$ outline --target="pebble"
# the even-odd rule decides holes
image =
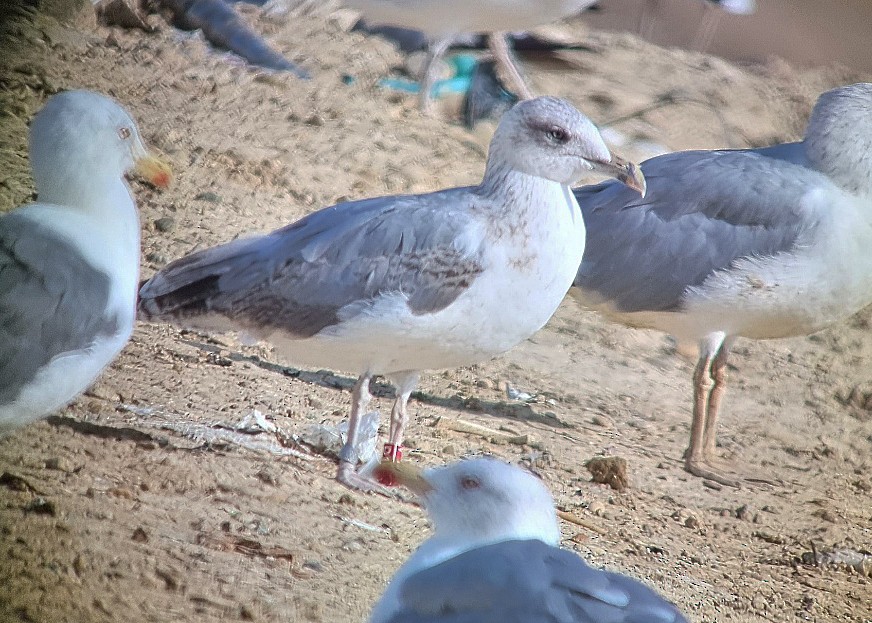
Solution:
[[[176,227],[176,221],[173,217],[166,216],[159,218],[154,221],[154,226],[157,231],[165,233],[173,231]]]

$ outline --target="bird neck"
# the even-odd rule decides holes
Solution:
[[[859,84],[826,92],[819,97],[810,117],[804,141],[806,156],[812,167],[824,174],[834,183],[847,192],[865,197],[872,197],[872,124],[869,120],[872,113],[872,84]]]
[[[62,235],[80,241],[91,264],[111,274],[120,271],[138,270],[140,245],[140,227],[138,215],[131,192],[123,178],[116,176],[92,176],[86,185],[68,177],[66,181],[70,182],[66,187],[60,182],[39,187],[37,204],[31,206],[31,212],[41,214],[46,225]]]
[[[570,191],[568,186],[539,176],[522,172],[500,161],[489,160],[482,183],[478,186],[478,193],[491,199],[497,199],[489,203],[493,209],[501,213],[523,215],[530,211],[540,211],[545,196],[552,194],[564,194]]]
[[[97,218],[116,219],[120,217],[119,212],[135,211],[132,195],[126,181],[117,175],[97,174],[84,178],[79,171],[73,171],[66,175],[57,175],[43,180],[37,186],[37,202],[45,204],[51,204],[76,210]]]
[[[440,521],[438,517],[432,517],[435,534],[431,539],[443,548],[462,551],[506,540],[524,540],[531,539],[540,540],[550,545],[559,545],[560,535],[556,513],[552,504],[535,504],[531,501],[529,505],[515,506],[508,512],[490,514],[486,512],[474,522],[457,523],[453,517],[447,521]]]
[[[850,144],[838,143],[834,142],[822,148],[815,144],[807,145],[806,150],[808,160],[816,170],[824,174],[834,183],[842,189],[854,195],[859,195],[865,197],[872,197],[872,153],[868,149],[852,146],[856,141],[849,141]]]

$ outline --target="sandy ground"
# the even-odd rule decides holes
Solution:
[[[432,465],[481,451],[537,466],[562,507],[599,528],[595,531],[564,523],[564,544],[595,564],[642,577],[680,605],[694,621],[872,621],[872,578],[846,566],[814,566],[802,562],[807,551],[872,549],[872,385],[868,311],[815,336],[764,343],[741,341],[735,350],[720,437],[724,458],[761,480],[737,489],[713,489],[681,470],[690,421],[690,361],[677,354],[667,336],[610,325],[568,299],[546,329],[509,354],[477,367],[425,375],[411,405],[410,460]],[[426,519],[413,503],[348,492],[331,479],[336,465],[330,457],[282,458],[214,440],[213,422],[235,423],[257,408],[289,435],[344,419],[350,404],[351,375],[286,369],[266,345],[243,346],[232,336],[205,336],[156,325],[140,325],[128,347],[92,390],[58,416],[0,440],[0,622],[362,621],[394,571],[427,534]],[[70,27],[25,11],[6,25],[1,79],[0,200],[4,208],[22,203],[32,192],[26,166],[25,123],[46,97],[60,88],[85,87],[114,95],[134,114],[147,140],[171,160],[178,178],[167,193],[133,182],[143,221],[143,275],[193,248],[281,225],[338,200],[389,193],[425,191],[477,181],[483,170],[488,128],[470,134],[451,120],[420,117],[412,99],[380,90],[373,83],[403,60],[387,43],[346,32],[346,20],[323,12],[277,24],[245,12],[282,52],[312,70],[313,81],[261,75],[156,21],[155,35],[98,27],[87,11]],[[681,101],[611,126],[630,141],[618,150],[633,158],[645,157],[656,143],[671,149],[759,145],[798,137],[817,92],[862,77],[839,68],[797,71],[781,61],[746,68],[695,53],[657,48],[628,35],[591,32],[579,21],[565,29],[594,48],[528,67],[538,91],[568,97],[601,125],[643,108],[670,93]],[[627,459],[632,487],[620,493],[592,483],[583,463],[600,454]],[[459,420],[529,436],[524,446],[451,430]],[[531,404],[506,399],[504,381],[537,397]],[[385,387],[376,403],[385,412],[391,396]]]

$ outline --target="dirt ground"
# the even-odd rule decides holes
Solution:
[[[869,311],[814,336],[769,342],[740,341],[733,355],[720,439],[724,458],[763,481],[717,490],[683,472],[681,457],[689,437],[691,361],[678,354],[667,336],[610,325],[568,299],[545,330],[505,356],[472,368],[426,374],[411,404],[410,461],[433,465],[481,452],[537,465],[559,504],[598,529],[563,523],[564,543],[593,564],[642,577],[679,605],[693,621],[872,621],[872,579],[867,568],[807,564],[809,551],[872,550],[872,344]],[[331,480],[336,466],[331,456],[277,457],[216,439],[215,421],[234,425],[256,408],[291,436],[318,424],[337,425],[349,412],[352,375],[284,368],[267,345],[244,346],[233,336],[206,336],[157,325],[139,325],[130,344],[92,391],[55,417],[0,440],[0,621],[66,622],[362,621],[397,567],[429,533],[421,509],[408,502],[349,492]],[[489,126],[468,133],[445,110],[439,119],[423,118],[411,98],[380,90],[374,83],[404,60],[386,42],[349,33],[347,16],[325,11],[273,22],[246,8],[245,14],[283,52],[312,71],[312,81],[260,74],[154,18],[156,34],[99,27],[88,8],[69,26],[23,9],[4,25],[4,50],[0,60],[0,202],[5,209],[30,199],[25,143],[26,122],[48,95],[62,88],[83,87],[114,95],[133,113],[147,141],[167,156],[178,176],[169,192],[132,182],[143,222],[143,276],[196,247],[276,227],[337,201],[389,193],[426,191],[478,181],[483,170]],[[658,48],[629,35],[590,31],[578,20],[563,29],[592,48],[526,66],[537,91],[566,97],[628,141],[615,150],[642,159],[661,146],[672,149],[759,145],[798,138],[817,93],[864,77],[840,68],[797,70],[779,60],[747,68],[696,53]],[[631,487],[621,492],[591,482],[583,462],[601,454],[626,458]],[[529,436],[526,445],[451,430],[459,420]],[[506,398],[504,382],[537,397],[527,403]],[[680,96],[677,103],[632,115],[669,94]],[[384,414],[391,402],[386,386],[376,402]]]

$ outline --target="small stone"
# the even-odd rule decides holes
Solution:
[[[46,469],[67,472],[71,471],[68,462],[64,458],[60,457],[52,457],[47,459],[46,459],[44,464]]]
[[[221,199],[220,196],[213,192],[209,191],[205,191],[198,194],[194,197],[195,200],[199,200],[206,201],[212,203],[220,203]]]
[[[56,508],[53,502],[42,497],[43,496],[38,496],[31,501],[25,508],[25,512],[30,512],[38,514],[44,514],[54,516],[56,515]]]
[[[833,511],[829,509],[820,509],[812,514],[826,521],[832,523],[837,523],[838,521],[837,515]]]
[[[356,504],[354,498],[351,494],[347,493],[342,493],[336,502],[339,504],[353,506]]]
[[[613,490],[622,491],[629,487],[629,483],[627,471],[627,461],[620,457],[594,457],[586,462],[585,466],[591,474],[593,482],[609,485]]]
[[[139,525],[134,531],[131,537],[132,541],[143,543],[148,542],[149,538],[145,530]]]
[[[759,612],[767,610],[767,603],[765,599],[761,594],[756,594],[752,600],[751,604],[753,609]]]
[[[594,500],[588,504],[588,512],[596,516],[603,516],[605,512],[605,506],[600,500]]]
[[[274,486],[278,486],[279,482],[279,478],[277,474],[267,467],[263,467],[254,475],[260,480],[264,483]]]
[[[155,571],[156,575],[163,581],[167,590],[174,591],[180,588],[180,583],[179,574],[176,570],[169,567],[158,567]]]
[[[87,568],[85,561],[82,557],[81,553],[77,554],[72,563],[72,567],[77,576],[82,576]]]
[[[120,401],[120,395],[114,388],[104,383],[98,381],[98,382],[90,387],[85,391],[85,395],[91,397],[96,398],[101,400],[117,402]]]
[[[154,222],[154,226],[157,231],[165,233],[170,232],[174,230],[176,226],[176,220],[172,217],[167,216],[156,219]]]

